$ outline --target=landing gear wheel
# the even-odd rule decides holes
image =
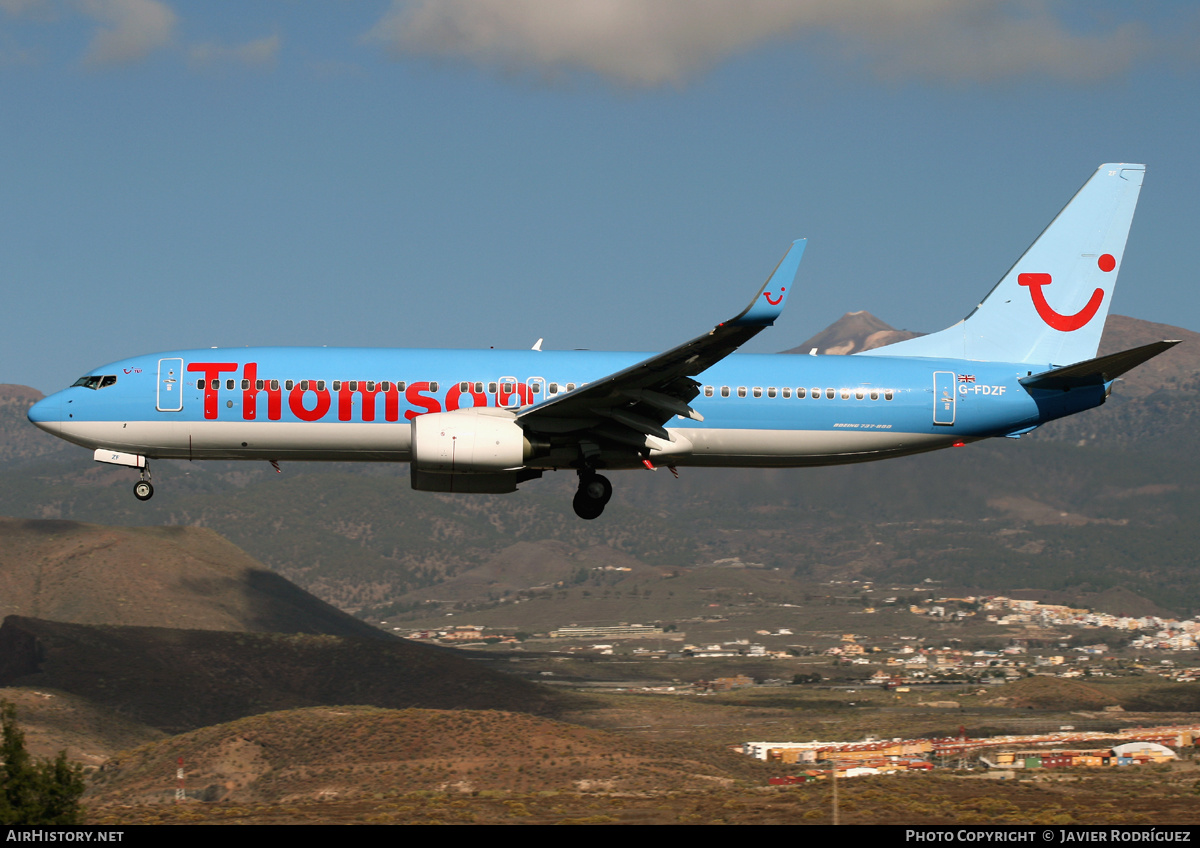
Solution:
[[[600,501],[594,500],[588,497],[586,493],[581,489],[575,495],[573,499],[573,508],[578,517],[587,520],[595,519],[601,515],[604,509],[605,504]]]
[[[611,498],[613,492],[613,488],[610,482],[606,477],[599,475],[593,475],[588,478],[581,480],[580,491],[585,493],[588,498],[599,501],[604,506]]]
[[[153,496],[154,490],[150,482],[142,480],[135,484],[134,489],[134,493],[136,498],[142,501],[147,501]]]
[[[600,475],[591,474],[580,477],[580,485],[573,499],[573,509],[579,517],[588,520],[595,519],[601,515],[605,506],[612,496],[612,487],[608,479]]]

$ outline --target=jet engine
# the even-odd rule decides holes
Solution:
[[[491,474],[519,469],[533,453],[533,447],[512,412],[503,409],[481,408],[420,415],[413,419],[411,445],[414,471],[438,474]]]

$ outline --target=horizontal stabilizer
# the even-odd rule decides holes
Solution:
[[[1180,340],[1163,340],[1124,351],[1057,368],[1020,379],[1021,385],[1031,389],[1065,389],[1077,386],[1105,384],[1119,377],[1128,371],[1178,344]]]

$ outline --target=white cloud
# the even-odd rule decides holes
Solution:
[[[192,46],[188,51],[188,61],[194,67],[236,64],[251,66],[269,66],[276,62],[281,46],[281,38],[276,34],[235,46],[226,46],[213,43],[205,43]]]
[[[891,81],[922,78],[940,82],[985,81],[1041,75],[1075,83],[1118,75],[1156,48],[1148,28],[1132,24],[1104,27],[1071,28],[1061,15],[1064,4],[1046,0],[651,0],[394,0],[391,8],[367,35],[397,57],[406,55],[463,58],[482,65],[547,74],[565,70],[586,70],[628,87],[679,84],[732,55],[770,41],[796,40]]]
[[[85,63],[99,66],[128,64],[142,59],[155,50],[170,45],[177,17],[171,9],[157,0],[82,0],[80,7],[84,14],[95,20],[101,25],[90,42],[84,58]]]

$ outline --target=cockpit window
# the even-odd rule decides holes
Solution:
[[[116,384],[117,379],[117,375],[90,375],[79,378],[71,387],[76,387],[80,386],[95,390],[109,387]]]

